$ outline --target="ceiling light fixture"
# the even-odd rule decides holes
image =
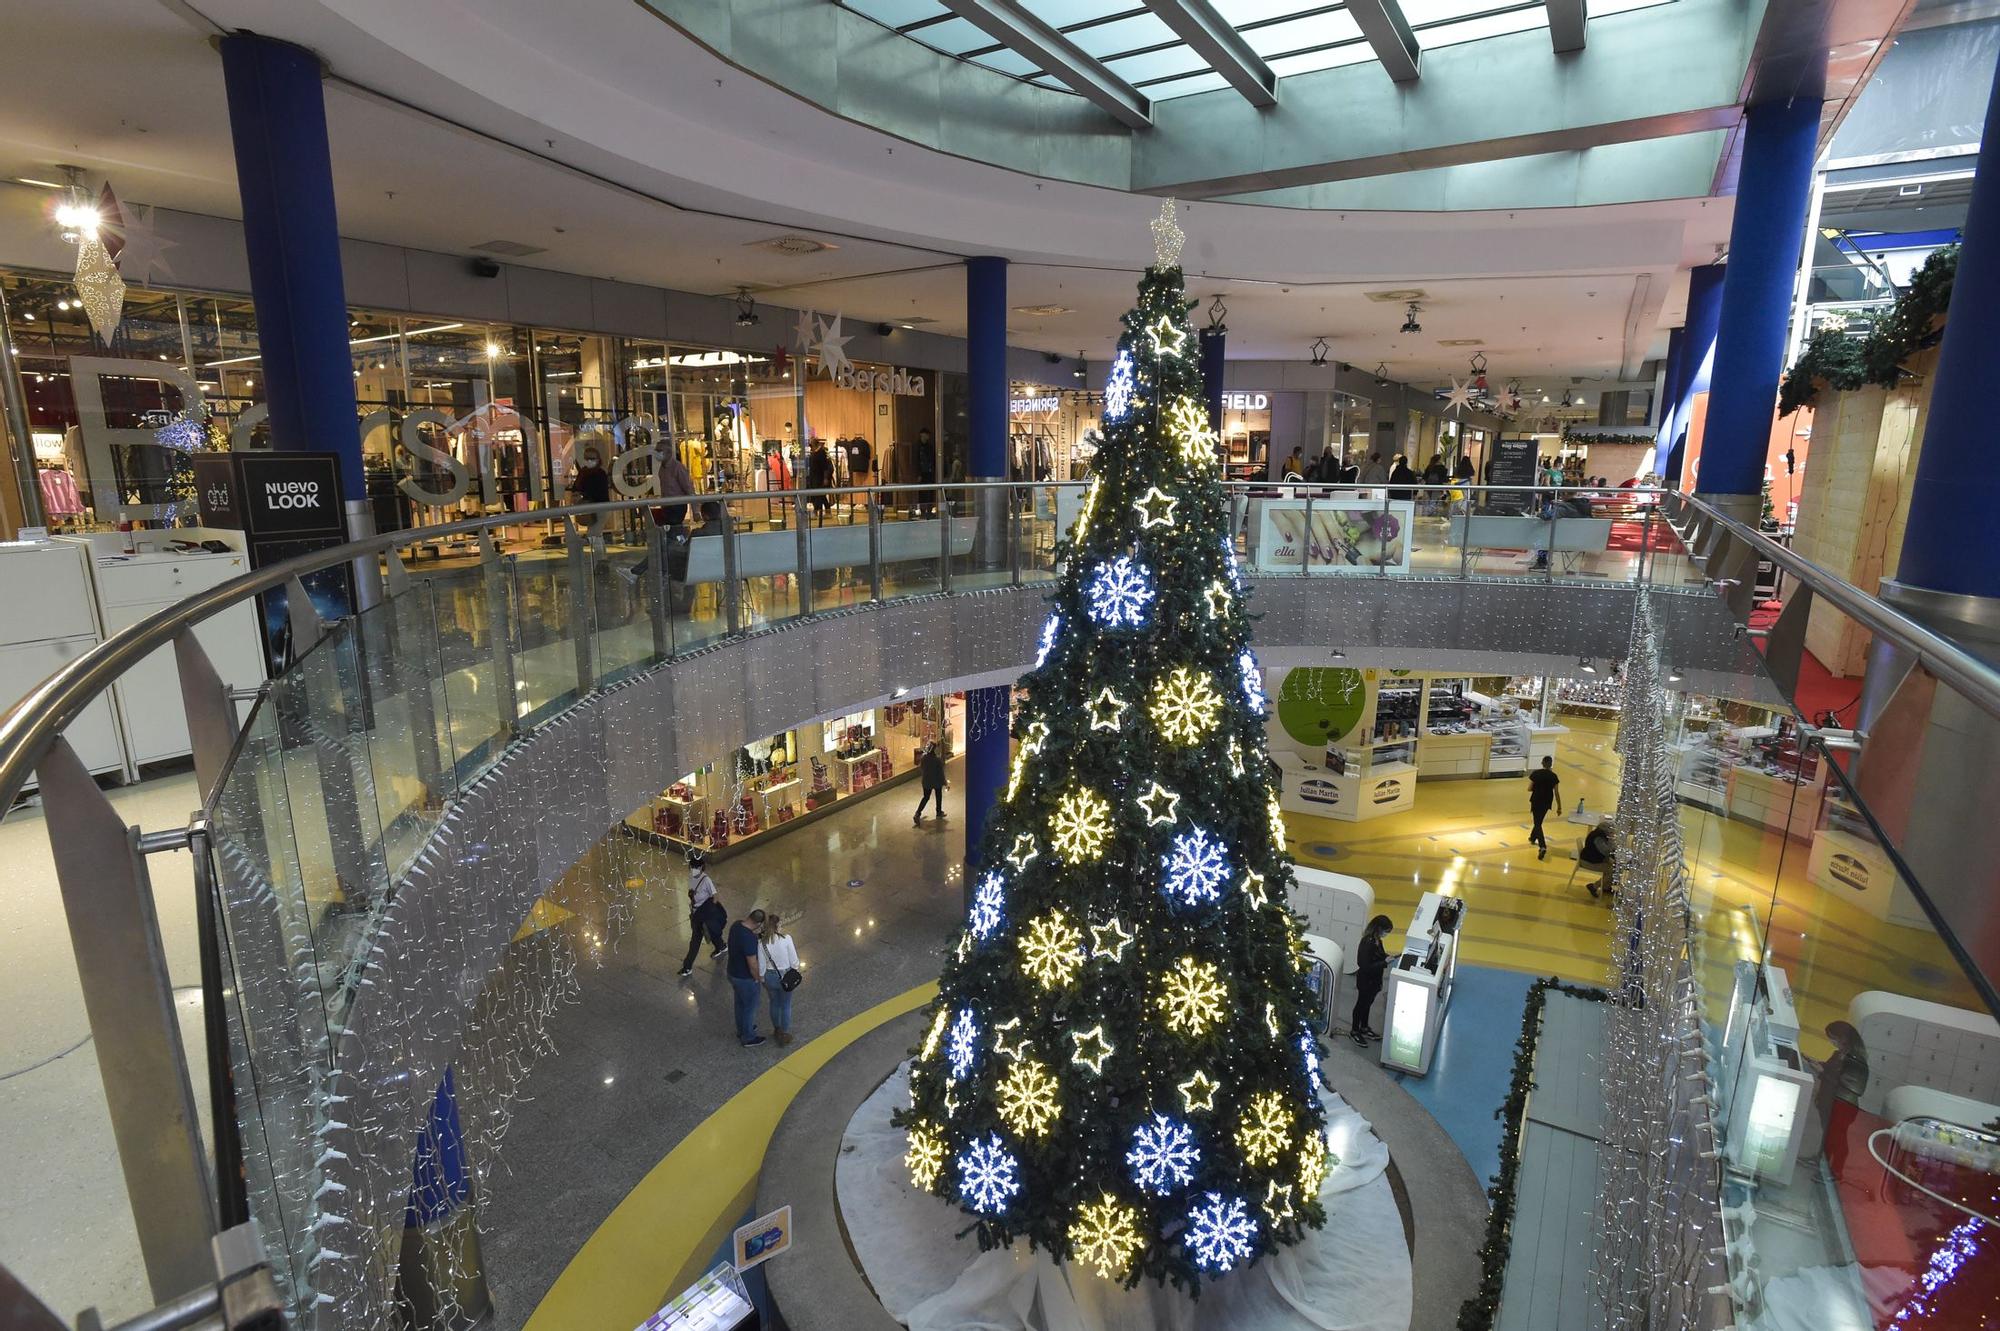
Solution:
[[[1379,362],[1373,373],[1373,380],[1376,387],[1386,387],[1389,382],[1388,374],[1385,362]]]
[[[1084,353],[1080,349],[1076,363],[1071,373],[1073,378],[1080,381],[1086,380],[1088,372]]]
[[[1400,330],[1404,334],[1417,334],[1422,332],[1422,327],[1418,317],[1421,311],[1421,307],[1418,301],[1410,300],[1406,308],[1406,318]]]
[[[735,322],[738,327],[752,327],[762,322],[755,310],[755,302],[747,287],[739,287],[735,299],[737,311]]]
[[[1217,294],[1208,309],[1208,329],[1211,333],[1219,335],[1227,332],[1225,320],[1228,311],[1222,296]]]
[[[1597,673],[1597,668],[1587,657],[1579,657],[1578,666],[1581,672],[1585,674],[1594,675]]]
[[[1318,338],[1311,344],[1310,351],[1311,355],[1310,364],[1315,367],[1323,367],[1327,365],[1329,345],[1323,336]]]

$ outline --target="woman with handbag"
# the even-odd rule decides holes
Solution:
[[[771,1020],[777,1042],[782,1047],[792,1043],[790,1027],[793,992],[803,983],[798,952],[789,934],[782,931],[778,913],[767,913],[760,939],[763,982],[769,997]]]

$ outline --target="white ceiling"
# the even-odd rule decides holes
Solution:
[[[458,254],[497,238],[546,250],[511,262],[714,294],[747,283],[773,303],[808,304],[871,320],[923,315],[948,334],[964,328],[960,255],[995,252],[1013,257],[1010,304],[1070,306],[1062,317],[1009,319],[1018,345],[1101,358],[1112,343],[1149,249],[1154,199],[1041,180],[937,154],[833,117],[720,63],[628,0],[425,0],[193,0],[75,0],[63,6],[16,6],[0,60],[0,177],[48,177],[55,162],[78,163],[132,200],[225,216],[239,215],[219,61],[199,18],[305,41],[330,61],[327,104],[342,234]],[[1663,352],[1691,263],[1708,262],[1728,232],[1729,199],[1508,213],[1330,214],[1232,204],[1184,205],[1191,295],[1226,296],[1233,357],[1298,359],[1323,334],[1334,358],[1372,366],[1379,359],[1413,383],[1462,373],[1471,350],[1484,350],[1496,378],[1613,380]],[[1400,336],[1401,306],[1367,301],[1364,292],[1411,285],[1426,290],[1422,337]],[[800,260],[775,256],[754,243],[791,232],[819,235],[839,248]],[[21,260],[20,247],[0,230],[0,262]],[[1482,348],[1440,348],[1439,338],[1482,337]]]

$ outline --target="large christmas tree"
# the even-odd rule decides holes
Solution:
[[[1285,904],[1292,873],[1266,758],[1264,688],[1254,655],[1197,362],[1171,206],[1154,225],[1161,258],[1144,276],[1106,385],[1101,443],[1013,734],[1018,743],[1007,789],[987,822],[978,853],[974,900],[912,1064],[906,1164],[918,1186],[954,1200],[976,1218],[983,1247],[1019,1239],[1131,1285],[1147,1277],[1195,1288],[1323,1224],[1318,1195],[1329,1167],[1302,931]]]

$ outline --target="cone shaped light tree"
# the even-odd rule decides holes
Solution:
[[[954,1201],[976,1218],[982,1247],[1024,1239],[1055,1257],[1131,1285],[1147,1278],[1189,1287],[1248,1264],[1324,1223],[1319,1193],[1329,1168],[1303,931],[1285,904],[1292,875],[1266,757],[1264,692],[1249,633],[1214,436],[1210,433],[1170,205],[1154,225],[1160,252],[1127,316],[1105,393],[1102,439],[1013,733],[1017,743],[1008,786],[987,822],[976,858],[974,900],[912,1062],[906,1164],[917,1185]]]

